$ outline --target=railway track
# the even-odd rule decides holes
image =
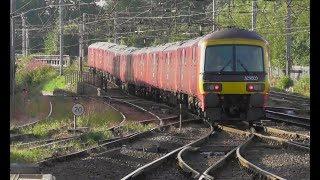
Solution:
[[[292,101],[297,101],[301,103],[301,102],[306,105],[310,105],[310,98],[302,96],[295,95],[281,92],[274,91],[270,91],[269,94],[272,97],[276,97],[282,99],[286,99]]]
[[[275,121],[284,122],[290,124],[296,125],[301,127],[310,128],[310,118],[296,116],[288,114],[278,112],[267,110],[266,111],[266,118]]]
[[[20,132],[20,133],[12,135],[10,135],[10,143],[12,144],[17,143],[24,144],[28,144],[25,142],[30,142],[34,141],[37,142],[39,138],[39,137],[31,133],[22,133]],[[69,128],[68,127],[72,126],[72,123],[69,124],[60,126],[59,128],[49,130],[49,132],[47,133],[47,137],[41,139],[39,142],[46,142],[46,141],[50,142],[54,141],[53,139],[49,138],[50,139],[46,138],[49,136],[49,137],[52,135],[64,132],[65,131]],[[63,138],[58,138],[58,140],[65,139]],[[30,128],[30,126],[28,127],[24,127],[26,128]],[[21,129],[20,129],[20,131],[24,131]]]
[[[245,127],[235,127],[239,130],[235,130],[239,135],[230,134],[225,126],[218,126],[217,130],[213,134],[213,129],[201,127],[198,119],[195,127],[191,121],[183,122],[183,127],[180,132],[178,129],[177,115],[165,113],[161,112],[162,108],[170,111],[174,111],[169,106],[163,105],[156,105],[152,102],[129,96],[117,96],[115,92],[115,96],[103,96],[107,100],[105,104],[117,106],[124,103],[136,109],[130,113],[130,115],[136,111],[143,111],[152,116],[145,116],[145,120],[133,122],[135,123],[159,123],[161,126],[150,131],[144,132],[132,132],[101,141],[100,141],[96,147],[85,149],[81,151],[48,159],[37,163],[41,165],[42,173],[49,173],[58,178],[113,179],[164,179],[191,179],[191,177],[196,177],[200,179],[233,179],[249,179],[253,177],[271,177],[265,169],[272,172],[265,164],[258,164],[258,166],[253,166],[258,162],[254,162],[248,166],[248,159],[240,160],[243,166],[250,169],[249,173],[240,166],[238,162],[239,157],[245,153],[244,148],[252,148],[248,144],[252,144],[251,139],[255,142],[257,138],[265,138],[256,134],[249,137],[250,132],[244,132]],[[310,136],[304,136],[297,133],[287,132],[282,132],[278,129],[270,127],[257,127],[260,125],[255,125],[256,129],[264,129],[264,135],[271,135],[281,137],[281,143],[286,144],[284,139],[291,142],[290,146],[301,145],[297,147],[307,146]],[[175,158],[180,154],[188,167],[182,165],[182,169],[178,168],[178,163]],[[125,131],[122,126],[126,123],[121,122],[119,125],[112,127],[113,132]],[[284,153],[280,147],[274,146],[280,153]],[[248,158],[251,162],[251,156],[245,154],[245,158]],[[308,150],[306,150],[305,159],[308,159]],[[286,109],[290,111],[299,111],[296,109]],[[287,119],[295,118],[287,115]],[[280,115],[277,111],[273,116]],[[300,142],[304,138],[304,145]],[[192,166],[194,171],[189,171]],[[203,144],[207,140],[207,145]],[[191,148],[196,146],[201,148]],[[272,110],[281,110],[275,108]],[[207,161],[199,161],[204,159]],[[275,172],[279,172],[276,168]]]
[[[308,118],[310,118],[310,111],[308,110],[301,109],[299,108],[285,107],[266,106],[266,110],[274,112],[284,113],[285,114],[297,116]]]
[[[43,140],[34,141],[23,143],[15,144],[11,145],[11,147],[26,148],[33,149],[45,147],[46,148],[51,147],[60,143],[64,143],[69,142],[76,140],[79,140],[81,134],[84,135],[89,133],[92,131],[88,130],[90,131],[84,133],[80,133],[76,135],[70,135],[70,137],[60,138],[43,139]],[[106,130],[102,130],[99,132],[106,131],[112,131],[116,128],[117,128],[126,121],[126,116],[121,112],[117,109],[111,105],[104,102],[104,104],[105,104],[117,111],[121,114],[122,118],[122,120],[119,125],[114,126],[109,128],[104,129]],[[59,128],[59,131],[64,128],[72,126],[72,123],[68,125],[61,128]]]
[[[70,175],[73,171],[80,172],[86,171],[85,175],[81,173],[76,177],[100,179],[118,179],[123,177],[138,168],[157,159],[166,158],[166,155],[177,152],[182,147],[185,145],[203,138],[204,134],[207,136],[210,132],[209,126],[199,122],[199,120],[194,120],[189,122],[190,123],[185,122],[180,132],[178,129],[178,122],[171,125],[165,125],[160,128],[153,129],[153,131],[144,132],[129,138],[125,141],[119,140],[116,145],[114,144],[110,147],[112,143],[109,143],[109,148],[106,146],[98,151],[98,148],[90,150],[90,156],[79,160],[67,161],[57,164],[51,168],[52,167],[45,167],[43,172],[49,172],[58,178],[61,177],[68,177],[76,178]],[[71,170],[66,170],[66,166]]]
[[[10,174],[10,180],[24,180],[28,179],[37,180],[56,180],[56,178],[50,174]]]
[[[230,156],[230,154],[234,154],[236,148],[240,145],[249,137],[250,133],[245,131],[224,126],[218,125],[214,134],[209,138],[207,142],[203,144],[199,147],[187,147],[180,151],[178,155],[179,166],[187,173],[191,175],[192,178],[197,179],[214,179],[214,174],[212,171],[217,168],[217,164],[222,161],[226,157]]]
[[[131,176],[135,179],[143,178],[146,179],[165,179],[158,176],[161,174],[167,179],[252,179],[262,179],[267,178],[282,179],[286,178],[291,179],[296,176],[290,175],[288,176],[295,168],[299,170],[308,171],[310,167],[308,166],[309,160],[309,148],[287,141],[281,138],[264,136],[256,133],[251,134],[248,132],[237,129],[219,126],[220,129],[223,129],[227,131],[216,130],[207,141],[197,148],[188,146],[184,148],[179,152],[178,157],[179,162],[178,164],[174,158],[153,167],[154,171],[150,170],[139,174],[141,176]],[[279,173],[281,176],[286,169],[287,168],[278,168],[277,163],[285,167],[290,166],[285,163],[290,162],[292,166],[296,163],[294,156],[297,155],[305,161],[301,161],[298,165],[291,168],[281,177],[275,174]],[[267,143],[267,145],[258,146],[259,150],[252,149],[248,144],[254,144],[257,138]],[[221,132],[226,133],[228,130],[237,133],[240,141],[235,141],[232,137],[224,136]],[[266,157],[267,162],[274,162],[270,169],[264,164],[254,160],[259,158],[263,161]],[[211,141],[215,143],[223,142],[223,139],[227,140],[227,143],[220,143],[220,145],[215,144],[211,147],[207,143]],[[219,138],[215,135],[222,135],[220,141],[217,139],[213,139],[214,137]],[[256,157],[260,155],[259,152],[264,150],[263,157]],[[305,173],[298,178],[305,176],[308,178],[308,173]],[[282,161],[276,161],[279,156]],[[270,144],[271,150],[266,149]],[[291,149],[296,149],[296,151],[293,150],[291,155]],[[252,154],[251,152],[256,152],[256,154]],[[180,165],[181,169],[176,167]],[[122,179],[128,179],[128,175],[127,177]]]
[[[19,133],[20,129],[25,128],[31,128],[38,123],[42,121],[42,119],[38,120],[37,120],[33,122],[22,125],[16,127],[16,131],[18,131]],[[48,114],[46,118],[45,119],[51,118],[49,117],[51,116],[53,109],[52,103],[50,100],[49,105],[50,103],[50,109]]]
[[[59,152],[61,152],[57,154],[53,153],[53,156],[59,156],[63,155],[62,151],[66,152],[66,154],[73,154],[76,150],[76,146],[75,148],[72,144],[73,142],[82,143],[80,144],[82,148],[83,149],[87,147],[88,147],[88,143],[83,143],[81,142],[81,138],[85,135],[86,135],[92,132],[91,131],[87,131],[89,132],[79,134],[68,138],[59,138],[55,139],[43,140],[31,142],[26,143],[18,144],[12,147],[20,148],[37,149],[49,149],[50,151]],[[121,138],[130,136],[138,132],[134,132],[132,133],[125,128],[126,126],[124,125],[127,118],[126,117],[122,112],[120,112],[122,115],[123,119],[120,124],[100,131],[99,132],[105,131],[109,131],[113,132],[113,137],[109,139],[101,140],[98,141],[98,144],[102,144],[104,143],[121,139]],[[139,121],[132,122],[135,124],[141,124],[158,123],[155,121],[161,121],[160,125],[163,121],[167,123],[172,121],[172,119],[177,119],[177,116],[173,116],[162,119],[164,120],[161,119],[156,115],[151,112],[131,103],[121,100],[116,100],[124,103],[131,105],[129,106],[134,106],[134,108],[141,110],[150,114],[148,118],[152,117],[156,117],[156,119]],[[105,103],[110,106],[116,110],[120,111],[109,104]],[[146,117],[146,116],[143,112],[143,116]],[[136,110],[137,112],[141,114],[141,113]]]
[[[255,129],[261,133],[262,135],[269,136],[273,136],[286,139],[289,142],[304,146],[309,147],[310,147],[310,136],[305,134],[301,134],[301,133],[287,131],[272,127],[258,125],[254,125]]]
[[[310,148],[286,142],[279,138],[273,137],[268,137],[255,133],[244,145],[240,146],[237,150],[237,156],[243,166],[254,172],[254,178],[282,179],[310,179]]]

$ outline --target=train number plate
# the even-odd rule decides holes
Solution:
[[[246,81],[257,81],[258,80],[258,76],[245,76],[244,79]]]

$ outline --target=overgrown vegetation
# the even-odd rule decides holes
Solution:
[[[16,74],[16,91],[20,92],[22,88],[25,88],[37,91],[41,90],[44,85],[49,81],[53,79],[58,76],[58,72],[52,67],[48,65],[43,64],[39,62],[25,60],[19,63]]]
[[[48,91],[52,92],[57,89],[64,89],[66,85],[65,82],[65,76],[57,76],[57,77],[50,81],[44,84],[43,89],[42,87],[42,91]]]
[[[307,76],[303,78],[294,82],[293,92],[306,96],[310,96],[310,76]]]
[[[112,132],[110,131],[97,131],[95,132],[90,132],[86,134],[81,135],[80,138],[82,142],[87,142],[92,143],[96,142],[100,140],[107,139],[111,137],[112,137]]]
[[[276,87],[277,87],[284,90],[288,88],[293,86],[293,81],[290,77],[286,76],[282,76],[284,77],[281,77],[276,85]]]
[[[10,163],[29,163],[36,162],[45,158],[46,158],[50,157],[52,153],[51,153],[49,149],[19,149],[12,147],[14,148],[10,148]]]
[[[277,80],[273,86],[274,90],[283,91],[289,91],[296,94],[306,96],[310,96],[310,76],[306,76],[302,78],[297,80],[293,80],[287,76],[284,76]]]
[[[58,130],[63,126],[65,126],[69,124],[68,120],[62,119],[58,119],[60,120],[44,120],[34,125],[34,127],[30,128],[30,127],[22,129],[22,133],[30,133],[36,135],[34,136],[48,137],[50,132],[50,131],[54,130]]]
[[[88,127],[108,127],[114,124],[119,123],[122,119],[121,115],[117,112],[112,110],[113,109],[109,109],[107,110],[94,112],[90,113],[86,113],[86,115],[82,116],[80,116],[77,120],[79,126]],[[100,113],[97,113],[98,112]]]
[[[113,133],[110,131],[101,130],[100,128],[93,128],[93,131],[91,132],[80,135],[80,139],[60,144],[55,144],[50,148],[40,148],[34,149],[24,148],[20,149],[14,146],[10,148],[10,163],[33,163],[50,157],[63,155],[65,153],[79,151],[83,150],[84,148],[93,147],[97,145],[98,141],[108,139],[112,137]],[[153,124],[146,125],[138,123],[139,124],[130,124],[123,127],[121,131],[130,132],[143,132],[151,129],[157,126]],[[41,125],[37,126],[42,128],[46,130],[40,130],[41,133],[47,130],[47,128]],[[34,128],[37,129],[39,128]]]

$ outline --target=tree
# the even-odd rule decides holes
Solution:
[[[59,45],[59,32],[57,26],[52,31],[47,33],[45,37],[44,44],[45,50],[44,50],[46,54],[53,55],[54,55],[58,54],[59,48],[58,49]]]

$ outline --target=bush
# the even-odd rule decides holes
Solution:
[[[100,131],[98,132],[91,132],[87,134],[84,134],[80,135],[80,138],[82,142],[89,142],[90,144],[90,141],[97,141],[105,139],[112,137],[112,132],[110,131]]]
[[[295,81],[294,92],[307,96],[310,96],[310,76],[307,76],[299,80]]]
[[[31,62],[27,64],[24,69],[17,72],[16,80],[17,86],[17,90],[18,90],[23,87],[34,87],[38,86],[47,81],[57,76],[58,74],[56,70],[53,67],[41,64]]]
[[[286,76],[282,76],[284,77],[281,77],[277,85],[276,86],[281,89],[285,89],[290,87],[294,85],[293,81],[290,77]]]

